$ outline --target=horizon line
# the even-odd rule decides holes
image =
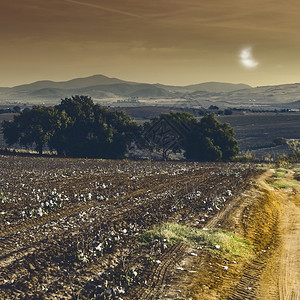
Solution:
[[[256,85],[254,86],[247,83],[241,82],[236,83],[223,81],[206,81],[187,84],[175,84],[156,82],[150,82],[140,81],[121,79],[117,77],[112,77],[101,74],[92,74],[94,75],[80,76],[65,80],[60,80],[44,79],[22,83],[20,84],[8,86],[1,86],[0,88],[12,88],[21,86],[26,85],[28,85],[40,82],[44,82],[61,83],[65,83],[74,80],[81,79],[85,79],[98,76],[102,76],[111,79],[115,79],[126,82],[135,83],[140,83],[156,85],[157,84],[168,86],[184,87],[189,86],[208,83],[217,83],[232,84],[237,85],[241,84],[250,86],[251,88],[266,87],[271,86],[284,85],[299,84],[299,82],[292,82],[275,84],[264,84]]]

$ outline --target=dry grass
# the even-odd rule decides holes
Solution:
[[[155,227],[154,229],[146,232],[141,236],[141,242],[147,244],[156,240],[163,241],[167,244],[183,243],[191,247],[201,247],[210,251],[217,255],[221,255],[229,258],[236,256],[248,258],[252,256],[253,252],[253,248],[247,239],[242,239],[227,231],[218,229],[201,230],[175,223],[164,223],[163,225]]]
[[[299,172],[296,167],[294,170],[281,168],[280,169],[276,169],[276,172],[271,176],[273,180],[269,185],[274,188],[280,189],[291,188],[296,188],[300,186],[300,182],[297,179],[299,175]]]

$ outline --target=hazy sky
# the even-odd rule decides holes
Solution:
[[[45,79],[58,81],[98,74],[132,81],[183,85],[211,81],[246,83],[254,86],[295,82],[300,82],[300,2],[295,0],[150,0],[29,0],[0,0],[0,86],[10,86]]]

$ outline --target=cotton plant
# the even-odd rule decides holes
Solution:
[[[0,203],[3,204],[7,202],[7,198],[1,191],[0,196]]]
[[[69,200],[69,197],[61,193],[58,193],[56,189],[55,188],[47,195],[44,190],[42,193],[40,190],[33,190],[34,195],[33,204],[34,202],[38,203],[38,206],[33,208],[29,207],[25,207],[25,208],[26,209],[21,211],[21,215],[22,219],[36,217],[41,217],[46,214],[47,214],[51,211],[58,208],[62,208],[64,202]]]

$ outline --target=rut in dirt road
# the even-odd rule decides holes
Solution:
[[[204,251],[197,252],[199,258],[191,258],[185,257],[179,264],[180,268],[186,270],[194,270],[194,275],[184,275],[187,273],[178,273],[173,276],[165,294],[169,296],[164,299],[221,300],[225,299],[230,300],[250,299],[265,300],[300,300],[300,194],[299,183],[292,181],[293,188],[287,189],[279,189],[269,186],[274,180],[274,170],[268,170],[254,181],[253,185],[221,210],[206,224],[206,228],[214,228],[218,226],[249,240],[253,246],[253,253],[251,257],[242,259],[238,257],[229,259],[224,256],[216,256]]]
[[[279,285],[279,289],[280,299],[293,300],[300,299],[300,204],[300,198],[298,193],[298,201],[296,201],[296,196],[289,200],[289,202],[285,208],[286,213],[283,219],[283,230],[284,234],[282,238],[283,240],[283,248],[282,252],[280,270]]]
[[[274,190],[272,191],[279,201],[281,205],[281,214],[279,230],[280,241],[278,247],[277,253],[271,258],[261,279],[261,297],[258,299],[274,300],[272,299],[289,300],[300,300],[300,185],[289,189]]]

